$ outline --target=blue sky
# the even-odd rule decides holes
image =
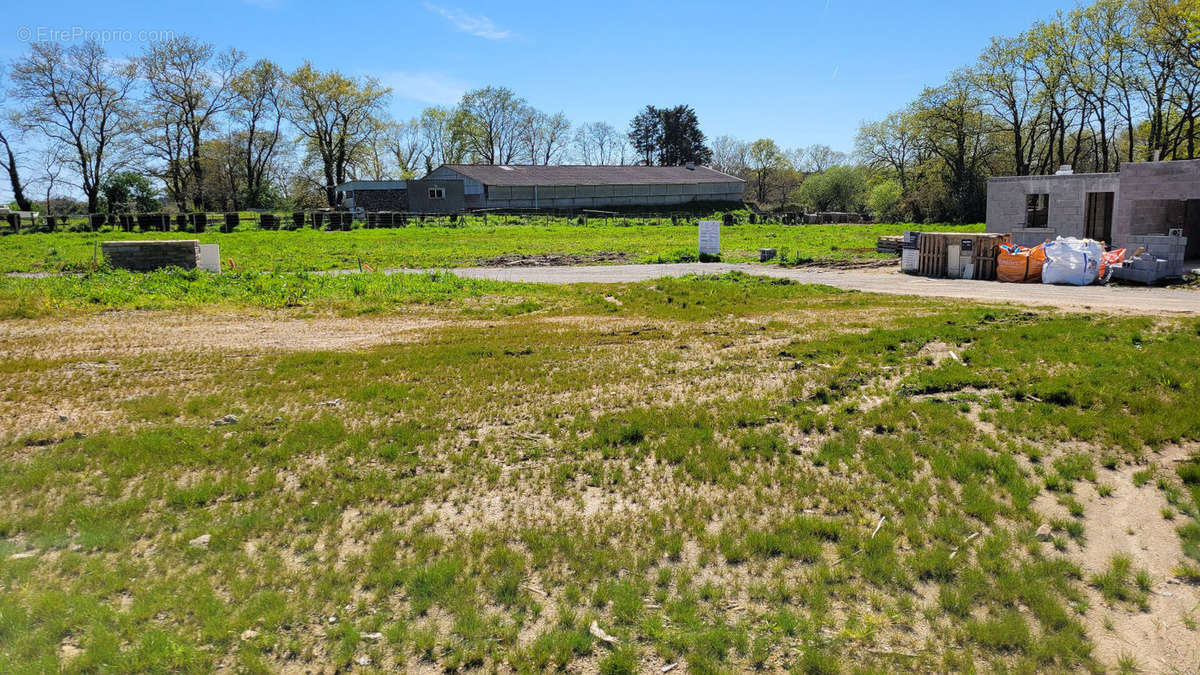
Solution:
[[[914,98],[924,86],[939,83],[950,71],[973,60],[991,35],[1011,35],[1076,3],[1051,0],[1011,0],[1001,3],[918,0],[798,0],[794,2],[523,2],[485,3],[472,0],[418,0],[414,2],[342,3],[289,0],[215,0],[192,2],[127,3],[91,2],[11,2],[0,15],[0,58],[8,62],[26,50],[25,37],[54,30],[67,40],[74,29],[130,32],[106,43],[117,56],[137,53],[141,31],[174,31],[245,51],[251,59],[269,57],[289,69],[308,59],[321,68],[377,77],[394,89],[393,114],[406,119],[432,103],[451,104],[464,90],[489,84],[508,86],[543,111],[562,111],[574,122],[608,121],[623,130],[631,116],[644,105],[692,104],[708,137],[727,134],[748,140],[771,136],[785,148],[820,143],[850,151],[859,122],[884,116]]]

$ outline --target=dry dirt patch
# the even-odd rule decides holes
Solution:
[[[299,318],[278,314],[261,315],[134,311],[90,315],[66,320],[32,320],[0,322],[0,358],[84,359],[102,354],[107,358],[168,352],[207,351],[262,351],[355,350],[381,344],[416,341],[427,330],[445,325],[449,322],[435,317],[406,315],[348,318],[325,316]],[[461,325],[473,323],[459,319],[454,322]]]
[[[1149,572],[1153,580],[1148,613],[1134,607],[1109,605],[1095,588],[1087,587],[1089,606],[1083,622],[1095,645],[1093,654],[1104,664],[1114,668],[1122,654],[1132,655],[1145,672],[1200,672],[1200,632],[1186,627],[1184,617],[1200,620],[1200,587],[1179,582],[1173,572],[1183,558],[1177,529],[1180,519],[1168,520],[1162,516],[1167,502],[1153,480],[1140,487],[1133,483],[1133,473],[1145,467],[1126,465],[1114,471],[1098,469],[1097,483],[1113,487],[1111,496],[1100,498],[1094,485],[1082,481],[1076,486],[1077,498],[1085,507],[1084,521],[1086,541],[1081,548],[1071,547],[1068,555],[1083,568],[1085,581],[1105,571],[1113,555],[1122,554],[1131,558],[1134,570],[1143,569]],[[1164,471],[1173,470],[1176,462],[1189,456],[1194,448],[1173,445],[1150,458]],[[1065,508],[1053,503],[1053,497],[1044,494],[1038,501],[1040,511],[1054,517],[1067,517]]]

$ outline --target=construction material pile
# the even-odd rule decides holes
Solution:
[[[876,251],[880,253],[888,253],[898,255],[902,253],[903,236],[880,236],[877,240]]]
[[[1150,284],[1163,279],[1181,277],[1184,273],[1184,257],[1187,241],[1180,230],[1173,230],[1167,235],[1140,235],[1129,239],[1142,245],[1126,260],[1126,249],[1106,251],[1103,243],[1090,239],[1061,237],[1030,247],[1013,245],[1009,234],[979,234],[907,232],[901,238],[901,270],[906,273],[938,278],[955,278],[1024,283],[1042,283],[1081,286],[1107,282],[1113,278]]]
[[[1113,278],[1147,284],[1154,283],[1162,279],[1182,277],[1185,273],[1184,261],[1187,244],[1187,237],[1182,236],[1182,230],[1172,229],[1165,235],[1138,235],[1129,238],[1130,244],[1140,246],[1123,265],[1116,266],[1113,271]]]
[[[1009,242],[1011,238],[1009,234],[916,232],[905,232],[901,245],[901,268],[903,272],[938,278],[954,278],[984,280],[994,280],[996,276],[996,262],[1000,244]]]

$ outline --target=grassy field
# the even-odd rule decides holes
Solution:
[[[671,225],[669,220],[657,225],[588,224],[520,225],[484,226],[475,222],[463,227],[412,227],[396,229],[361,229],[348,232],[252,230],[194,235],[183,233],[67,233],[11,235],[0,239],[0,272],[25,272],[79,270],[91,266],[97,242],[120,239],[197,238],[203,243],[219,243],[226,266],[232,257],[237,269],[252,271],[284,270],[289,271],[357,268],[358,260],[377,268],[471,266],[502,255],[565,254],[591,256],[604,252],[625,254],[629,262],[672,262],[696,259],[697,231],[695,225]],[[728,261],[758,261],[758,248],[776,248],[791,261],[826,258],[887,258],[874,252],[877,237],[910,229],[982,232],[983,226],[889,224],[885,225],[735,225],[722,228],[722,257]]]
[[[1199,581],[1200,417],[1189,413],[1200,390],[1200,324],[1195,319],[1097,318],[847,292],[735,275],[608,286],[544,287],[459,280],[445,275],[343,277],[271,276],[269,283],[304,287],[301,297],[257,286],[253,275],[231,276],[209,287],[166,273],[5,282],[5,317],[0,332],[0,672],[336,669],[653,672],[674,662],[682,672],[794,671],[1091,670],[1161,666],[1178,655],[1136,633],[1147,616],[1182,650],[1200,643],[1195,583]],[[1132,544],[1146,536],[1157,557]],[[116,310],[78,315],[79,306]]]

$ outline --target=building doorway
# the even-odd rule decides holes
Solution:
[[[1183,225],[1184,235],[1188,239],[1185,251],[1185,258],[1189,260],[1200,259],[1200,199],[1190,199],[1186,201]]]
[[[1085,237],[1111,244],[1114,192],[1088,192],[1086,199]]]

